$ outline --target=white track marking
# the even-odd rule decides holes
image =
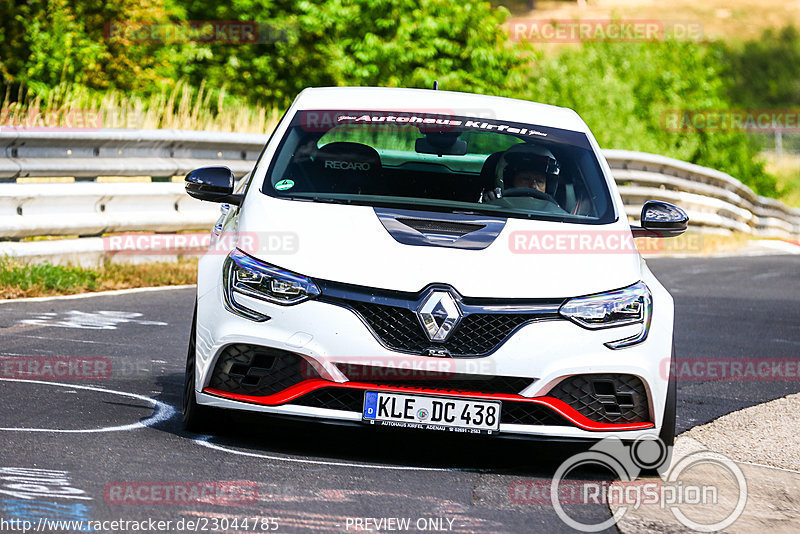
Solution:
[[[125,347],[131,346],[130,344],[99,341],[95,341],[58,337],[37,336],[18,334],[8,334],[4,333],[5,336],[10,337],[18,337],[51,341],[57,341],[61,342],[63,341],[79,343],[90,344],[109,345]]]
[[[758,463],[739,460],[734,459],[733,462],[740,464],[747,465],[769,469],[792,473],[800,474],[800,471],[779,467]]]
[[[84,312],[77,309],[58,313],[38,313],[34,318],[18,320],[16,324],[34,325],[48,327],[73,328],[97,330],[116,330],[118,325],[129,323],[152,326],[168,326],[167,322],[145,320],[140,318],[144,315],[138,312],[112,311],[102,311]]]
[[[298,458],[285,457],[241,451],[221,446],[210,442],[211,436],[203,436],[192,440],[197,444],[211,449],[242,456],[252,457],[285,462],[344,467],[349,467],[382,470],[421,471],[446,472],[478,472],[483,471],[478,469],[444,468],[415,467],[409,466],[392,466],[376,464],[364,464],[318,460],[310,460]]]
[[[190,285],[180,285],[151,287],[104,291],[71,295],[64,295],[40,297],[35,297],[12,299],[0,299],[0,304],[28,302],[40,302],[58,300],[69,300],[105,296],[123,295],[135,293],[159,291],[194,288],[197,286],[192,284]]]
[[[111,394],[140,400],[152,404],[155,410],[152,415],[141,421],[124,425],[115,426],[92,429],[50,429],[30,428],[0,427],[0,431],[39,432],[66,433],[98,433],[133,430],[152,426],[169,419],[177,412],[173,407],[165,403],[143,395],[115,390],[94,386],[86,386],[69,383],[64,383],[34,380],[6,378],[0,378],[0,381],[30,383],[77,389]]]

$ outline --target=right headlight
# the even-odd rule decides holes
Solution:
[[[223,270],[223,287],[226,307],[233,312],[255,321],[263,321],[270,318],[244,306],[236,301],[236,295],[240,294],[279,305],[293,305],[315,297],[320,294],[320,290],[310,278],[288,271],[261,261],[235,249],[226,259]]]
[[[646,339],[648,334],[652,315],[652,297],[648,287],[641,281],[628,287],[614,291],[583,297],[571,299],[561,306],[559,313],[566,318],[585,328],[592,329],[602,329],[637,324],[641,324],[641,331],[633,336],[604,344],[613,350],[641,343]]]

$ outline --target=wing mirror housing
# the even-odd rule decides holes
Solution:
[[[197,169],[188,173],[185,178],[185,184],[186,192],[194,198],[201,200],[222,203],[241,205],[244,195],[240,194],[234,194],[235,176],[230,168],[223,166],[212,166]]]
[[[681,235],[687,230],[689,218],[685,211],[677,206],[666,202],[654,200],[647,200],[644,205],[641,212],[640,226],[631,226],[634,237],[675,237]]]

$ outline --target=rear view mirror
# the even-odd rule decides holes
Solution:
[[[191,171],[185,178],[185,186],[187,193],[191,196],[200,200],[240,205],[244,196],[233,194],[235,179],[233,172],[228,167],[220,166],[214,166],[212,167],[205,167]]]
[[[634,237],[674,237],[680,235],[685,232],[688,226],[689,217],[684,210],[672,204],[666,202],[654,200],[650,200],[644,203],[641,213],[641,227],[632,227]]]
[[[451,132],[428,132],[425,137],[417,139],[415,143],[415,148],[416,152],[425,154],[448,155],[455,155],[459,156],[467,154],[467,142],[458,138],[458,134]]]

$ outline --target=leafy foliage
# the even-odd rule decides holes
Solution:
[[[743,47],[726,50],[726,63],[730,66],[726,73],[730,76],[729,94],[731,99],[740,105],[750,107],[766,107],[770,108],[795,107],[800,103],[800,33],[796,28],[789,26],[779,31],[767,30],[760,40],[747,42]]]
[[[495,94],[515,94],[522,88],[526,62],[519,52],[509,46],[501,25],[508,13],[503,9],[495,10],[487,3],[453,2],[449,0],[339,0],[288,2],[265,0],[242,0],[227,4],[197,0],[185,3],[187,19],[254,20],[262,24],[265,42],[249,46],[208,44],[191,49],[192,59],[180,68],[195,84],[206,78],[225,80],[232,93],[284,106],[300,91],[307,86],[378,85],[387,86],[430,87],[437,78],[446,89]]]

